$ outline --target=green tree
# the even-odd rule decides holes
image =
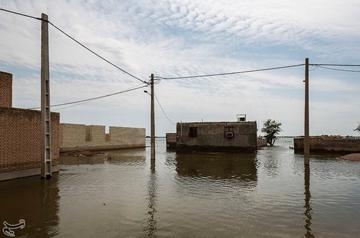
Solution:
[[[280,133],[282,124],[280,122],[276,122],[275,120],[268,119],[268,120],[264,122],[263,127],[261,131],[266,134],[264,136],[268,145],[273,146],[277,138],[276,135],[278,135]]]
[[[360,133],[360,123],[358,126],[354,131],[356,131]]]

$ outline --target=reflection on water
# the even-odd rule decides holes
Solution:
[[[145,234],[149,237],[155,237],[156,229],[156,218],[155,216],[157,211],[156,208],[156,199],[157,187],[156,174],[153,169],[153,166],[151,166],[151,172],[149,176],[149,179],[147,187],[148,191],[148,198],[147,196],[148,203],[147,207],[148,209],[147,214],[148,212],[148,217],[147,224],[145,230]]]
[[[19,219],[24,219],[26,223],[24,230],[16,230],[15,233],[17,237],[26,234],[36,234],[36,237],[50,237],[54,236],[58,233],[57,226],[59,222],[58,212],[59,206],[59,199],[58,176],[55,175],[51,180],[43,180],[36,177],[0,182],[0,221],[1,227],[4,220],[12,224],[18,223]]]
[[[308,164],[304,164],[304,181],[305,193],[304,191],[305,199],[305,222],[305,226],[306,230],[305,237],[310,238],[311,238],[315,237],[312,232],[311,228],[312,210],[310,200],[311,196],[310,189],[310,165]]]
[[[279,146],[258,151],[257,155],[216,153],[178,154],[166,151],[165,140],[157,143],[156,166],[151,159],[149,150],[110,151],[105,154],[65,158],[59,175],[50,180],[42,180],[37,177],[0,182],[0,226],[4,219],[11,223],[15,223],[22,218],[26,220],[26,229],[18,232],[25,237],[219,237],[358,237],[360,214],[360,163],[330,159],[325,157],[311,157],[311,167],[305,167],[302,155],[294,155],[288,143],[278,142]]]
[[[104,164],[105,162],[113,164],[125,164],[134,165],[145,164],[145,149],[134,149],[132,150],[115,150],[103,152],[92,152],[85,155],[81,154],[73,155],[69,154],[61,156],[60,160],[60,164],[65,165],[78,165],[85,164],[89,165],[98,164]]]
[[[256,185],[257,177],[256,157],[252,154],[214,153],[194,153],[192,154],[176,154],[176,171],[179,176],[202,177],[221,180],[222,179],[236,179],[242,181],[251,185]]]

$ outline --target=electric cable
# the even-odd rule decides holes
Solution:
[[[119,66],[112,62],[93,50],[88,47],[63,30],[50,21],[47,21],[41,18],[36,17],[18,12],[0,8],[0,10],[5,12],[22,16],[34,19],[48,22],[50,25],[63,34],[75,42],[82,47],[101,59],[112,66],[116,68],[122,72],[135,79],[143,83],[148,84],[150,84],[148,82],[143,80]]]
[[[165,117],[171,124],[175,125],[177,123],[175,123],[170,119],[168,115],[164,109],[156,96],[156,94],[155,96],[154,94],[156,101]]]
[[[360,67],[360,65],[358,64],[337,64],[321,63],[322,64],[316,63],[317,64],[312,63],[308,65],[319,66],[328,66],[343,67]]]
[[[291,65],[275,67],[258,69],[241,71],[232,72],[222,73],[209,74],[195,75],[186,76],[170,77],[163,77],[157,76],[156,80],[157,79],[169,80],[178,79],[187,79],[194,78],[213,77],[219,76],[232,75],[241,74],[257,72],[275,70],[281,69],[292,68],[297,67],[304,66],[304,64],[294,64],[296,65]]]
[[[63,103],[58,104],[50,105],[50,107],[55,107],[69,105],[74,104],[91,101],[100,99],[116,95],[132,91],[147,87],[149,85],[143,85],[136,87],[127,89],[125,90],[113,93],[100,96],[90,98],[74,101]],[[42,107],[34,107],[32,108],[27,108],[30,110],[39,109]]]
[[[325,66],[317,65],[316,67],[325,69],[330,70],[338,71],[347,72],[360,73],[360,70],[349,70],[347,69],[333,68]]]
[[[72,36],[50,21],[47,22],[57,30],[75,42],[82,47],[90,52],[104,61],[109,64],[116,68],[122,72],[139,81],[146,84],[150,84],[148,82],[143,80],[117,65],[113,63],[109,60],[99,54],[82,43],[80,42]]]
[[[37,20],[42,20],[42,19],[37,17],[26,14],[25,14],[18,12],[5,9],[4,8],[0,8],[0,11],[5,11],[3,12],[11,13],[17,15],[23,16],[24,17],[31,18]]]

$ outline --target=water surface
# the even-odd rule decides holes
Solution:
[[[289,148],[291,141],[282,139],[277,147],[259,150],[257,154],[215,153],[181,154],[166,152],[164,140],[158,139],[155,173],[150,170],[149,150],[114,151],[110,155],[111,159],[104,161],[103,156],[75,158],[66,158],[59,175],[49,180],[42,180],[36,177],[0,182],[0,221],[15,222],[22,218],[26,220],[26,228],[16,233],[25,237],[304,237],[359,237],[360,229],[360,162],[340,161],[328,156],[312,156],[309,168],[304,168],[302,155],[295,155]]]

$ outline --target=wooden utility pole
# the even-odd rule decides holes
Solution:
[[[155,167],[155,117],[154,98],[154,78],[154,74],[151,74],[151,79],[150,83],[151,89],[151,166],[153,170]]]
[[[42,12],[41,18],[42,22],[41,23],[41,124],[42,128],[41,153],[42,164],[41,169],[41,174],[42,178],[50,178],[52,175],[52,167],[51,134],[51,123],[50,100],[49,63],[49,50],[48,27],[48,16]]]
[[[309,164],[310,147],[309,128],[309,60],[307,57],[305,60],[305,100],[304,127],[304,162],[305,164]]]

